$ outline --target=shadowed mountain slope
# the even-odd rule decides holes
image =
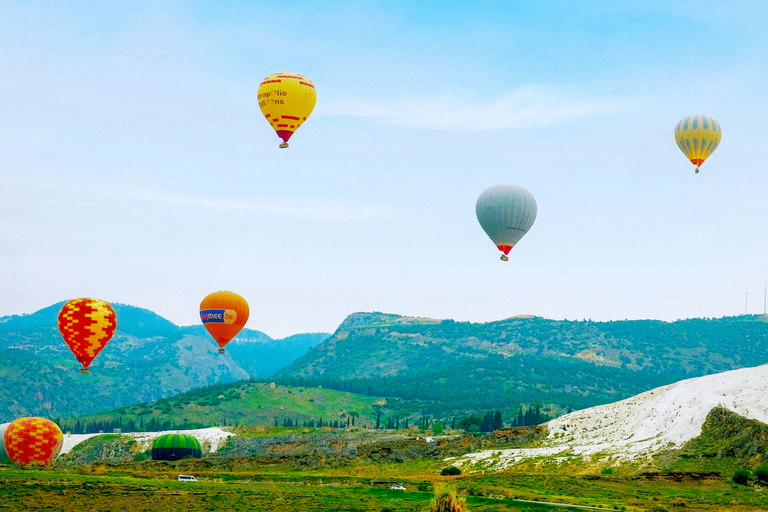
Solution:
[[[91,374],[81,374],[77,371],[80,366],[59,334],[57,326],[57,316],[62,303],[58,303],[32,314],[0,318],[0,420],[7,421],[23,415],[40,415],[53,418],[80,415],[153,400],[212,384],[268,376],[300,355],[323,338],[322,334],[297,335],[285,340],[274,340],[262,332],[245,328],[227,348],[227,354],[220,355],[203,326],[180,327],[148,310],[121,304],[112,304],[119,319],[116,334],[90,366]]]

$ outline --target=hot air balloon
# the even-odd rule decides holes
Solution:
[[[476,204],[476,215],[481,226],[497,247],[502,253],[500,260],[507,261],[509,252],[528,231],[534,223],[537,213],[537,206],[533,195],[523,187],[512,185],[501,184],[490,187],[481,193]]]
[[[272,74],[262,81],[258,89],[258,101],[262,112],[269,123],[283,141],[278,147],[287,148],[289,139],[310,115],[316,103],[316,92],[315,87],[311,81],[303,75],[285,72]]]
[[[0,424],[0,464],[6,464],[11,462],[6,449],[5,450],[4,438],[4,434],[10,424],[11,423]]]
[[[161,460],[174,461],[182,459],[186,457],[201,458],[202,454],[201,446],[198,440],[193,436],[182,434],[166,434],[157,438],[154,442],[151,452],[151,456],[153,460]]]
[[[82,366],[80,373],[88,373],[89,364],[111,339],[116,329],[117,322],[115,310],[105,301],[93,298],[79,298],[67,302],[61,309],[58,316],[58,324],[60,332],[65,341]]]
[[[203,324],[219,346],[219,353],[225,353],[224,346],[237,335],[247,322],[249,315],[249,307],[244,298],[235,293],[227,291],[218,291],[210,294],[204,298],[200,305],[200,316]]]
[[[13,421],[7,428],[3,436],[5,447],[9,457],[14,462],[26,466],[34,462],[40,462],[48,466],[53,462],[60,452],[63,444],[63,433],[56,423],[44,418],[36,417],[25,417]]]
[[[720,143],[722,132],[719,123],[709,116],[703,115],[690,115],[680,120],[677,124],[674,131],[675,140],[680,149],[686,156],[696,167],[695,172],[698,173],[700,167],[707,158],[713,153]]]

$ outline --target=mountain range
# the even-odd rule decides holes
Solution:
[[[552,416],[569,409],[579,409],[620,400],[679,380],[768,363],[768,317],[751,315],[733,317],[692,319],[669,322],[654,320],[612,321],[606,322],[555,320],[526,316],[485,323],[460,322],[377,313],[358,313],[349,316],[331,336],[276,374],[276,382],[291,385],[319,386],[376,396],[426,401],[437,415],[468,413],[494,409],[515,409],[521,404],[546,403],[545,411]]]
[[[31,414],[73,418],[170,397],[193,389],[251,379],[268,379],[284,386],[317,387],[388,399],[388,412],[401,418],[410,416],[453,417],[501,409],[506,423],[523,408],[539,404],[550,418],[577,409],[614,402],[679,380],[768,363],[768,317],[753,315],[672,321],[645,320],[607,322],[555,320],[526,316],[485,323],[461,322],[378,313],[351,313],[332,335],[315,333],[275,340],[256,330],[245,329],[227,347],[227,353],[221,356],[202,325],[180,327],[146,309],[117,304],[118,331],[92,365],[91,374],[78,374],[78,364],[57,332],[56,316],[61,304],[55,304],[31,315],[0,317],[0,420]],[[284,415],[295,418],[287,398]]]
[[[112,304],[118,316],[118,326],[115,335],[90,366],[91,372],[83,375],[78,372],[79,364],[59,334],[57,326],[57,314],[63,303],[58,303],[31,314],[0,317],[0,422],[27,415],[39,415],[53,418],[77,416],[155,400],[209,385],[269,376],[327,337],[324,333],[300,334],[276,341],[258,330],[245,329],[228,345],[226,354],[217,354],[218,348],[201,325],[180,327],[148,310],[123,304]]]

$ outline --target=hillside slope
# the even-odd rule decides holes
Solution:
[[[80,432],[74,424],[87,425],[93,423],[103,423],[98,429],[108,432],[117,427],[125,431],[180,427],[187,428],[204,428],[216,426],[273,426],[276,421],[279,427],[290,420],[291,425],[311,424],[311,426],[329,425],[343,427],[349,424],[374,427],[378,410],[383,418],[398,412],[401,405],[398,400],[390,401],[377,398],[318,388],[304,388],[288,387],[246,381],[219,385],[191,391],[156,401],[61,421],[60,425],[66,431]]]
[[[723,409],[763,424],[768,423],[768,364],[686,380],[652,390],[619,402],[586,409],[562,416],[549,422],[547,439],[537,448],[503,450],[497,453],[483,452],[468,455],[456,461],[456,465],[481,467],[492,464],[493,469],[501,470],[525,458],[557,455],[598,457],[611,460],[651,459],[653,454],[668,450],[682,449],[688,442],[702,435],[702,428],[713,410]]]
[[[62,303],[48,307],[33,314],[0,318],[0,421],[8,421],[23,415],[40,415],[53,418],[80,415],[150,401],[207,385],[267,376],[299,356],[323,338],[322,334],[298,335],[285,340],[274,340],[259,331],[244,329],[225,354],[220,355],[202,326],[179,327],[151,311],[121,304],[113,304],[119,319],[117,330],[112,339],[90,366],[91,374],[78,374],[79,365],[58,332],[57,318]]]
[[[619,400],[656,387],[682,379],[768,363],[768,324],[765,317],[753,316],[682,320],[670,323],[652,320],[606,322],[550,320],[536,317],[514,318],[481,324],[373,313],[358,313],[349,316],[331,337],[279,372],[275,377],[280,382],[297,385],[317,385],[373,395],[428,400],[449,405],[456,411],[473,411],[507,407],[513,404],[539,402],[578,409]]]

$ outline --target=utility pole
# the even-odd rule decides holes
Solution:
[[[745,304],[745,315],[747,314],[748,298],[748,292],[746,293]]]

